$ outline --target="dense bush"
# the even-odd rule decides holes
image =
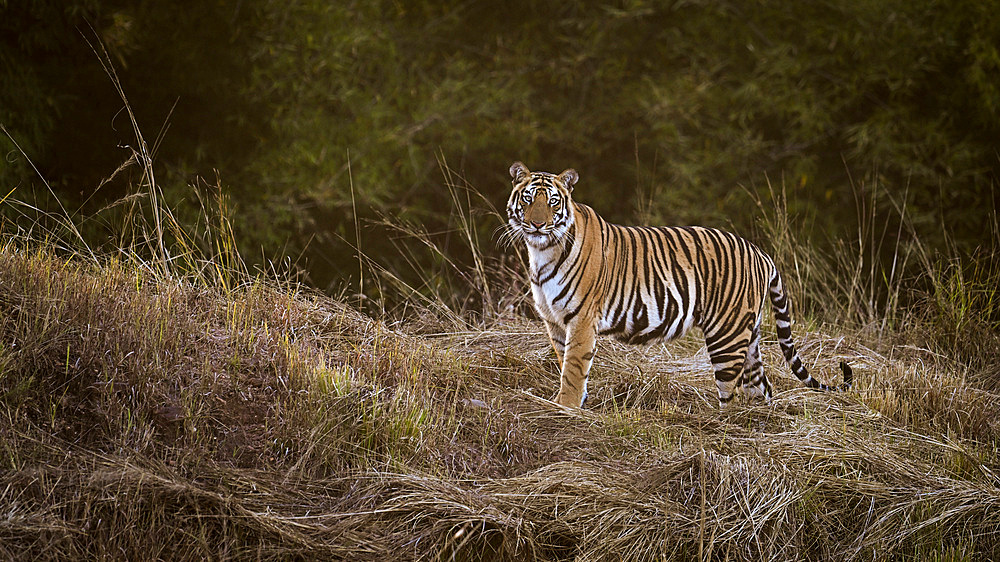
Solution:
[[[323,288],[343,280],[354,251],[341,239],[355,240],[355,220],[391,213],[424,223],[430,231],[447,230],[449,205],[441,168],[444,162],[499,206],[506,196],[508,163],[517,158],[538,169],[578,168],[582,178],[578,196],[614,220],[713,224],[750,232],[754,219],[745,190],[780,181],[789,191],[790,211],[821,240],[834,240],[856,229],[858,192],[880,185],[879,205],[903,204],[924,240],[944,246],[946,228],[962,251],[974,250],[989,224],[999,164],[994,141],[1000,137],[1000,91],[994,78],[1000,71],[1000,11],[992,2],[953,1],[691,2],[541,3],[247,1],[151,3],[76,0],[67,2],[1,3],[0,32],[0,120],[59,193],[91,213],[126,192],[129,176],[93,191],[130,153],[115,151],[115,144],[134,144],[120,116],[121,104],[86,40],[106,46],[141,126],[156,146],[161,183],[173,202],[193,201],[198,175],[215,184],[216,170],[235,205],[234,223],[246,257],[305,254],[312,281]],[[5,192],[42,206],[30,188],[38,182],[6,137],[1,139],[8,163],[1,172]],[[385,236],[363,242],[365,251],[391,263],[395,251]]]

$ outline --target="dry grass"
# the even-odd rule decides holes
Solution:
[[[705,352],[696,338],[665,346],[631,347],[601,341],[587,411],[567,412],[547,401],[556,391],[556,368],[540,325],[511,314],[466,332],[435,330],[429,313],[416,325],[387,326],[325,296],[256,280],[218,289],[132,264],[61,259],[8,242],[0,251],[0,506],[0,557],[171,559],[234,558],[613,560],[624,559],[983,559],[1000,556],[1000,463],[998,452],[1000,397],[970,382],[952,363],[904,345],[870,350],[858,335],[797,329],[804,359],[814,370],[830,376],[841,358],[856,366],[856,389],[844,396],[806,392],[788,376],[773,341],[764,349],[778,395],[770,406],[740,402],[720,415]]]

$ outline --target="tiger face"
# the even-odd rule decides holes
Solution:
[[[513,188],[507,207],[508,223],[513,231],[521,236],[529,246],[541,249],[551,246],[565,237],[573,223],[573,217],[571,193],[578,178],[577,172],[570,168],[557,175],[545,172],[530,172],[522,162],[515,162],[510,168]]]

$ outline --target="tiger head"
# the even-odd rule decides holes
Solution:
[[[522,162],[514,162],[510,168],[513,188],[507,207],[508,223],[512,230],[523,238],[528,245],[541,249],[548,247],[564,238],[569,231],[574,219],[571,193],[578,178],[577,172],[570,168],[557,175],[545,172],[530,172]]]

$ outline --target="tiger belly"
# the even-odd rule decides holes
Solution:
[[[631,303],[623,299],[610,299],[604,308],[604,313],[597,324],[597,332],[602,335],[610,335],[621,341],[632,344],[639,344],[663,340],[668,340],[683,336],[695,323],[695,315],[692,305],[680,306],[681,295],[670,286],[664,284],[664,294],[655,296],[647,294],[637,288],[632,292],[641,296]],[[688,295],[693,295],[694,291],[689,289]],[[693,304],[694,300],[689,298],[688,302]]]

